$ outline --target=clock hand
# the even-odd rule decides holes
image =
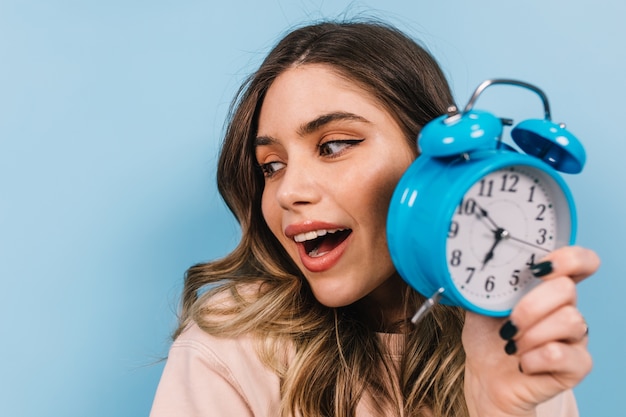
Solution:
[[[490,221],[488,222],[484,220],[490,220],[487,216],[483,214],[481,209],[478,209],[481,211],[477,213],[475,213],[476,218],[480,220],[485,226],[489,231],[494,232],[496,231],[498,227],[492,222]]]
[[[484,218],[488,220],[494,228],[499,229],[499,227],[489,215],[487,211],[483,208],[479,206],[478,205],[479,213],[481,214],[476,214],[479,219],[480,219]]]
[[[494,231],[495,240],[489,251],[486,254],[482,264],[481,271],[486,265],[494,256],[494,251],[497,246],[504,238],[508,238],[510,235],[505,229],[499,228]]]
[[[476,213],[476,217],[480,220],[485,219],[495,228],[495,230],[491,230],[495,233],[500,228],[490,216],[488,212],[474,200],[475,205],[478,209],[479,211],[480,212]]]
[[[548,253],[548,252],[552,251],[551,250],[537,245],[518,238],[509,235],[508,238],[510,239],[524,244],[544,251]]]
[[[474,200],[475,205],[478,209],[480,213],[476,213],[476,217],[481,220],[485,219],[496,229],[491,231],[496,235],[496,242],[494,242],[494,246],[492,248],[487,254],[486,259],[489,255],[489,261],[493,256],[493,249],[499,242],[503,238],[507,238],[541,250],[546,252],[550,252],[550,250],[534,244],[515,237],[509,234],[506,230],[499,227],[495,222],[489,215],[487,211]],[[497,237],[499,230],[503,235],[499,238]],[[486,262],[483,260],[483,269]]]

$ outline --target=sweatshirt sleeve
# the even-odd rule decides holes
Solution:
[[[229,369],[209,347],[195,340],[184,339],[175,341],[171,348],[154,400],[150,417],[168,417],[175,416],[179,417],[238,416],[254,416],[241,388]]]

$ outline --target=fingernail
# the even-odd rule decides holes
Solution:
[[[516,334],[518,330],[516,326],[513,324],[511,320],[507,320],[501,328],[499,333],[501,338],[505,340],[509,340],[513,338]]]
[[[507,355],[512,355],[516,353],[517,352],[517,348],[516,344],[514,340],[509,340],[505,346],[505,348],[504,349]]]
[[[536,277],[542,277],[547,275],[551,273],[553,270],[552,262],[548,261],[544,261],[533,265],[530,269],[532,274]]]
[[[524,373],[523,369],[521,365],[521,363],[518,364],[518,368],[520,372],[520,373]]]

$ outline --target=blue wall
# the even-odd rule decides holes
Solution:
[[[539,85],[549,95],[555,121],[563,121],[583,140],[589,154],[585,173],[568,179],[580,208],[579,243],[597,250],[605,262],[597,276],[580,285],[580,305],[591,326],[591,348],[596,368],[577,390],[582,415],[606,416],[620,414],[626,368],[625,314],[620,299],[626,288],[623,263],[626,208],[624,114],[626,59],[624,46],[626,5],[622,0],[607,0],[585,4],[563,0],[530,0],[525,2],[380,0],[327,2],[320,0],[245,2],[138,0],[81,1],[59,0],[0,0],[0,283],[1,330],[0,414],[14,417],[147,416],[168,347],[184,270],[193,263],[221,256],[236,244],[238,229],[218,197],[214,182],[215,157],[228,104],[237,86],[286,28],[312,19],[364,12],[390,20],[427,44],[446,71],[461,104],[483,79],[495,77],[519,78]],[[480,100],[480,106],[502,105],[504,115],[541,116],[539,103],[510,105],[492,95]],[[519,103],[525,103],[527,93],[519,95]]]

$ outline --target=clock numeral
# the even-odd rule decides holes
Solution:
[[[480,185],[479,196],[488,197],[492,197],[493,183],[494,182],[492,179],[487,181],[485,179],[481,179],[480,181]]]
[[[543,215],[546,209],[547,208],[545,204],[540,204],[536,207],[539,209],[539,212],[536,217],[535,220],[539,221],[543,221],[544,219]]]
[[[462,199],[458,207],[457,212],[458,214],[463,215],[473,215],[475,214],[476,206],[476,200],[470,198],[466,200]]]
[[[462,254],[461,250],[457,250],[459,249],[452,251],[452,255],[450,261],[451,266],[459,266],[461,262],[461,258]]]
[[[491,292],[494,290],[495,286],[495,276],[491,275],[489,276],[488,276],[485,282],[485,286],[484,287],[486,292]]]
[[[536,243],[540,245],[544,244],[546,241],[547,230],[543,228],[542,228],[538,230],[540,237],[536,239]]]
[[[530,257],[529,261],[526,262],[526,264],[528,267],[532,267],[535,263],[535,255],[533,252]]]
[[[454,221],[452,221],[448,232],[448,238],[453,238],[457,236],[459,230],[459,226],[458,222]]]
[[[502,177],[502,185],[500,189],[500,191],[505,192],[517,192],[517,188],[516,187],[519,180],[519,176],[516,174],[503,174]]]
[[[512,279],[508,281],[511,286],[516,286],[518,285],[520,280],[520,276],[519,275],[521,271],[519,270],[514,270],[512,274]]]
[[[529,197],[527,201],[529,202],[533,202],[534,193],[535,189],[535,185],[534,185],[530,187],[530,192]]]
[[[465,282],[467,284],[469,284],[473,276],[476,269],[475,267],[467,267],[466,270],[467,272],[468,270],[469,274]]]

